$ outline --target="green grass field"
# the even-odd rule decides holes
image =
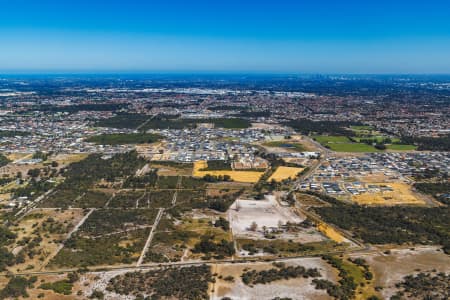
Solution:
[[[332,150],[338,152],[379,152],[382,150],[379,150],[370,145],[369,145],[362,143],[328,143],[330,144],[325,144]]]
[[[350,141],[347,137],[343,136],[329,136],[320,135],[316,136],[312,136],[315,140],[323,145],[325,145],[329,143],[349,143]]]
[[[387,145],[387,149],[391,150],[400,151],[409,151],[416,150],[417,146],[413,145],[394,144],[393,144],[389,145]]]
[[[298,143],[291,143],[287,141],[270,141],[272,142],[267,142],[263,144],[264,146],[271,147],[276,147],[285,148],[297,151],[298,152],[302,152],[307,151],[305,147],[302,145]]]
[[[364,125],[359,126],[355,125],[354,126],[350,126],[351,129],[356,131],[360,131],[362,130],[367,131],[374,130],[374,128],[372,126]]]

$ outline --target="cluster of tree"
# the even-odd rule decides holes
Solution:
[[[79,275],[77,273],[71,272],[73,273],[69,273],[67,279],[60,280],[55,282],[50,282],[41,284],[38,288],[46,290],[51,290],[59,294],[68,295],[72,294],[72,292],[73,284],[79,279]]]
[[[150,209],[129,209],[125,210],[113,209],[98,209],[93,212],[88,219],[84,222],[80,228],[80,232],[92,236],[96,236],[113,232],[122,231],[132,229],[137,229],[139,226],[153,224],[155,218],[157,213],[156,210]]]
[[[228,160],[208,160],[207,163],[207,167],[200,170],[201,171],[205,171],[224,170],[232,170],[231,166],[231,162]]]
[[[312,278],[321,276],[320,272],[315,268],[306,268],[302,266],[286,266],[282,263],[278,264],[274,264],[276,268],[272,268],[268,270],[257,271],[255,270],[244,272],[241,276],[243,283],[247,285],[262,284],[266,284],[275,281],[284,279],[285,280],[301,277],[305,278],[314,277]]]
[[[4,130],[0,130],[0,137],[9,137],[24,136],[28,136],[32,133],[22,131],[18,131],[12,130],[14,131]]]
[[[117,115],[110,118],[101,120],[96,123],[95,126],[102,127],[119,128],[123,128],[134,129],[148,120],[150,116],[144,114],[128,113],[118,113]]]
[[[353,132],[345,127],[363,125],[359,122],[337,121],[314,121],[307,119],[301,119],[297,120],[292,120],[284,124],[293,128],[299,132],[306,135],[311,133],[320,134],[340,135],[349,136],[353,134]]]
[[[280,253],[300,253],[309,251],[314,250],[313,246],[303,244],[289,240],[288,241],[282,240],[246,240],[242,242],[242,249],[247,250],[251,256],[261,251],[271,254],[276,255]]]
[[[200,266],[195,266],[176,268],[170,268],[140,272],[127,273],[114,277],[110,280],[106,289],[121,295],[133,295],[137,297],[143,298],[142,294],[150,295],[145,299],[209,299],[208,290],[208,284],[213,281],[210,267],[205,264]]]
[[[365,259],[360,258],[357,258],[353,259],[349,259],[349,261],[363,269],[363,275],[366,280],[372,280],[373,278],[373,273],[369,270],[369,266],[365,260]]]
[[[235,253],[234,244],[232,241],[227,241],[223,239],[219,242],[214,242],[214,235],[203,235],[198,243],[194,247],[192,251],[194,253],[202,253],[206,254],[206,257],[213,255],[218,259],[229,256],[231,256]]]
[[[450,151],[450,135],[446,135],[448,136],[436,137],[411,137],[403,136],[401,139],[403,144],[413,144],[418,146],[417,150],[442,151]]]
[[[33,285],[37,280],[38,279],[34,276],[28,279],[24,277],[20,276],[15,276],[10,279],[5,287],[0,292],[0,299],[9,299],[13,298],[13,299],[21,297],[25,298],[29,297],[27,290],[28,288],[33,286]]]
[[[139,157],[136,151],[132,151],[130,152],[117,154],[110,159],[102,159],[102,154],[93,154],[81,161],[71,164],[64,172],[65,181],[58,188],[74,188],[82,190],[91,187],[96,182],[101,179],[105,179],[108,181],[112,181],[117,177],[124,178],[135,173],[137,169],[141,168],[146,162],[144,159]]]
[[[42,161],[46,161],[50,155],[50,153],[42,152],[43,151],[38,151],[33,154],[32,159],[41,159]]]
[[[403,278],[403,281],[397,284],[396,285],[397,289],[401,289],[397,293],[390,298],[391,300],[410,299],[447,299],[450,295],[449,286],[450,278],[450,274],[443,273],[443,272],[435,274],[425,273],[422,272],[416,275],[409,275]]]
[[[215,227],[219,227],[223,229],[224,231],[228,231],[230,228],[230,222],[224,218],[223,217],[219,217],[219,219],[215,221],[214,225]]]
[[[127,232],[118,233],[111,235],[105,235],[94,237],[83,237],[81,233],[75,234],[64,242],[64,246],[50,262],[50,265],[54,267],[77,267],[108,264],[110,265],[118,263],[129,264],[135,262],[135,258],[142,249],[149,231],[145,229],[138,229]]]
[[[326,290],[328,294],[336,299],[342,300],[353,299],[355,295],[355,291],[357,287],[353,277],[343,268],[343,261],[342,259],[330,256],[323,256],[322,258],[332,265],[335,268],[339,271],[339,278],[338,284],[335,284],[330,281],[322,279],[312,279],[316,289],[322,289]]]
[[[404,207],[396,206],[387,208],[385,207],[370,207],[346,204],[331,197],[319,193],[309,192],[332,204],[332,207],[318,207],[312,208],[327,222],[332,223],[345,230],[353,232],[354,236],[372,244],[384,244],[393,243],[402,244],[407,243],[430,244],[440,244],[444,246],[444,251],[450,252],[450,222],[450,207]]]
[[[91,137],[85,140],[88,142],[104,145],[115,145],[132,144],[136,144],[153,143],[160,140],[162,137],[161,135],[148,133],[131,133],[127,134],[104,134]]]
[[[156,129],[177,129],[194,128],[200,123],[213,123],[217,127],[232,129],[239,129],[251,127],[251,123],[247,120],[239,118],[225,118],[203,119],[176,119],[170,118],[163,116],[158,116],[146,122],[144,126],[142,126],[141,130]]]
[[[39,180],[32,178],[28,183],[27,185],[19,187],[13,190],[14,197],[26,197],[30,198],[33,197],[35,198],[43,194],[53,187],[55,183],[49,182],[49,181],[42,178]]]
[[[6,246],[10,245],[16,239],[17,235],[4,226],[0,226],[0,271],[4,271],[5,270],[7,266],[12,266],[15,262],[15,257],[11,252],[10,253],[6,247]]]
[[[2,167],[6,165],[10,162],[11,162],[6,156],[0,153],[0,167]]]
[[[214,175],[206,174],[202,179],[207,182],[211,183],[218,182],[226,181],[227,182],[232,181],[231,177],[228,175],[217,175],[219,176]]]
[[[226,212],[240,194],[242,194],[242,190],[232,194],[226,194],[219,196],[208,196],[207,200],[206,201],[206,207],[221,212]]]
[[[258,118],[262,117],[267,118],[271,116],[271,112],[267,110],[263,111],[257,111],[241,110],[237,116],[247,118]]]
[[[154,187],[158,179],[157,170],[155,169],[141,176],[131,176],[127,177],[125,181],[123,183],[123,188],[137,188]]]
[[[422,182],[418,183],[415,183],[414,186],[417,190],[425,194],[429,194],[445,204],[450,205],[450,183],[448,182]]]

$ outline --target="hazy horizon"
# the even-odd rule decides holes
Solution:
[[[0,50],[0,73],[31,73],[38,72],[60,73],[225,73],[318,74],[450,74],[450,3],[446,1],[388,1],[364,2],[351,0],[343,2],[329,1],[314,2],[308,1],[235,1],[219,2],[201,1],[189,2],[176,0],[147,2],[139,1],[90,1],[82,0],[71,3],[48,0],[39,1],[20,0],[0,4],[0,34],[2,38],[2,46]]]

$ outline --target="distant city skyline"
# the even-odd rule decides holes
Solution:
[[[411,73],[450,73],[450,3],[446,1],[250,1],[92,1],[81,0],[68,2],[44,0],[40,1],[19,0],[15,1],[0,1],[0,73],[73,72],[211,72],[240,73],[361,73],[365,74],[388,73],[406,74]]]

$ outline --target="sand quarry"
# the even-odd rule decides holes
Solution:
[[[240,276],[244,271],[244,269],[261,271],[273,268],[272,263],[255,263],[251,264],[226,264],[214,265],[212,268],[213,273],[219,273],[223,278],[230,276],[234,276],[234,282],[218,279],[212,288],[211,299],[218,300],[224,297],[228,297],[232,299],[251,300],[258,300],[273,299],[276,297],[288,297],[294,299],[331,299],[324,290],[316,290],[311,282],[313,278],[298,278],[286,280],[278,280],[268,284],[258,284],[252,287],[245,285],[242,281]],[[302,266],[306,268],[317,268],[321,274],[321,279],[326,279],[336,283],[337,279],[337,272],[328,264],[320,258],[301,258],[292,260],[285,261],[286,266]]]
[[[236,200],[230,208],[228,214],[234,236],[257,239],[264,239],[264,234],[263,230],[264,226],[267,230],[278,229],[279,225],[288,223],[286,222],[297,223],[304,221],[306,217],[295,213],[290,207],[281,206],[276,200],[275,196],[269,195],[263,200],[244,200],[240,199]],[[314,228],[309,228],[298,232],[292,233],[285,233],[281,234],[280,238],[292,239],[299,242],[305,243],[323,241],[327,239]],[[257,230],[253,231],[249,229],[254,221],[257,225]]]

